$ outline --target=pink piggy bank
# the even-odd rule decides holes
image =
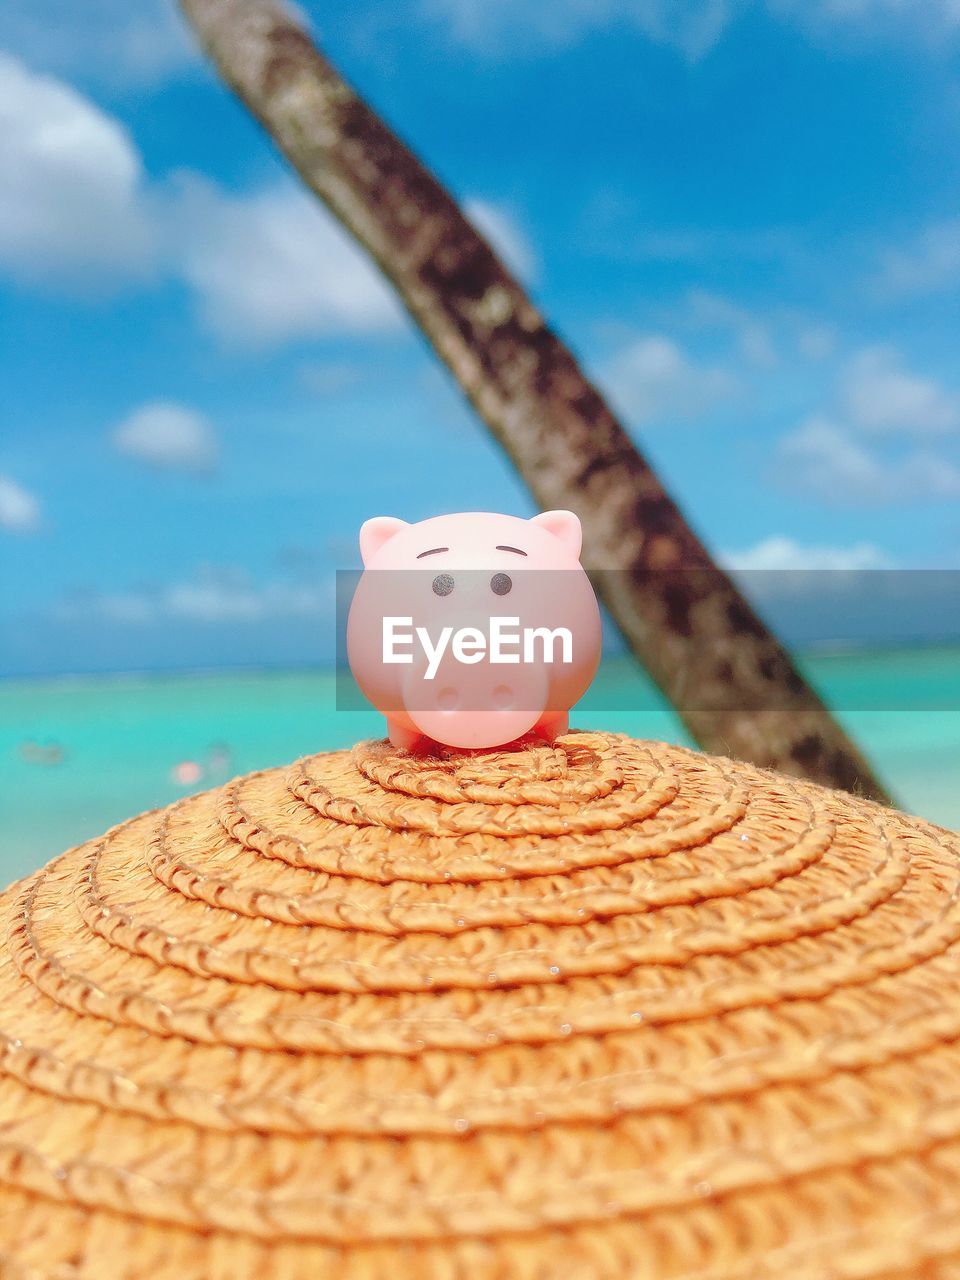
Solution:
[[[412,524],[385,515],[365,521],[358,536],[364,569],[355,592],[347,622],[347,655],[355,680],[366,697],[386,716],[389,738],[395,746],[413,749],[423,738],[452,747],[482,749],[509,743],[532,731],[549,740],[567,729],[569,708],[584,694],[598,667],[601,645],[600,613],[591,584],[580,563],[581,533],[579,517],[568,511],[551,511],[527,519],[482,512],[445,515]]]

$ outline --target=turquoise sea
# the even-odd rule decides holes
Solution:
[[[335,675],[319,671],[57,678],[43,681],[0,681],[0,877],[6,882],[126,817],[255,768],[282,763],[311,752],[350,745],[359,738],[383,735],[383,718],[371,711],[346,712],[335,707]],[[960,828],[960,647],[882,652],[821,654],[800,659],[811,678],[867,753],[903,808],[947,827]],[[576,727],[622,730],[643,737],[690,744],[680,722],[629,660],[606,660],[589,696],[571,718]]]

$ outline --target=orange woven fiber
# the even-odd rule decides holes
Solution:
[[[600,733],[570,733],[552,746],[414,758],[377,741],[251,776],[124,824],[56,860],[0,897],[7,939],[0,964],[0,1275],[15,1277],[176,1280],[583,1277],[793,1280],[960,1276],[960,837],[850,796],[691,751]]]

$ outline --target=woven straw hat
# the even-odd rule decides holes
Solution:
[[[0,897],[6,935],[0,974],[0,1273],[5,1277],[198,1279],[432,1277],[496,1278],[685,1277],[706,1280],[960,1276],[960,837],[861,800],[717,758],[606,734],[570,733],[553,746],[414,759],[376,742],[254,775],[129,822],[57,860]]]

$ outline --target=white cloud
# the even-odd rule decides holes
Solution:
[[[842,369],[832,409],[812,416],[779,441],[774,471],[782,485],[836,505],[885,504],[921,501],[946,501],[960,498],[960,468],[948,453],[916,443],[926,437],[937,437],[960,429],[960,396],[943,388],[938,382],[907,370],[897,350],[889,346],[870,346],[855,353]]]
[[[298,618],[332,618],[335,606],[335,587],[328,581],[319,584],[282,581],[256,583],[246,571],[238,567],[204,566],[192,577],[154,588],[123,592],[89,592],[73,595],[56,607],[56,616],[64,622],[97,618],[122,625],[139,626],[168,621],[209,624],[247,623]]]
[[[728,296],[700,288],[691,288],[677,302],[661,312],[662,324],[681,327],[687,331],[711,332],[728,337],[734,341],[744,362],[759,369],[772,369],[781,364],[781,352],[796,353],[808,361],[825,361],[837,351],[838,335],[835,327],[802,310],[782,305],[772,305],[756,310]],[[786,253],[786,241],[781,244]]]
[[[818,8],[825,14],[842,20],[868,18],[872,16],[895,15],[914,20],[921,10],[952,27],[960,27],[960,4],[955,0],[924,0],[920,6],[916,0],[819,0]],[[800,0],[792,0],[796,6]]]
[[[536,277],[538,267],[537,258],[531,245],[513,213],[501,205],[472,197],[464,202],[463,211],[479,232],[485,236],[508,268],[522,281],[529,283]]]
[[[743,0],[553,0],[549,4],[520,0],[424,0],[425,13],[445,26],[454,40],[481,52],[511,56],[541,47],[567,47],[598,26],[625,25],[636,27],[652,41],[673,47],[692,62],[706,53],[717,41],[734,13],[743,7]]]
[[[362,251],[316,199],[291,182],[245,196],[231,196],[195,176],[183,175],[175,194],[168,203],[168,234],[175,272],[181,273],[197,297],[203,319],[222,337],[247,343],[266,344],[333,333],[374,333],[395,330],[403,324],[401,309],[384,279]]]
[[[841,427],[824,418],[815,417],[808,420],[781,441],[779,449],[782,476],[792,487],[809,490],[820,497],[841,502],[845,500],[861,501],[874,499],[885,485],[882,470],[874,458]]]
[[[112,441],[118,452],[157,468],[207,473],[215,467],[218,456],[218,445],[215,433],[209,421],[197,411],[174,403],[161,401],[144,405],[135,410],[119,424],[112,434]]]
[[[955,0],[766,0],[774,14],[797,20],[803,25],[849,30],[859,36],[874,37],[905,32],[915,37],[924,38],[949,35],[960,30],[960,4]]]
[[[403,310],[375,266],[318,201],[290,180],[247,195],[229,195],[193,173],[150,185],[138,149],[123,125],[66,84],[32,71],[13,58],[0,53],[0,273],[55,288],[104,287],[156,271],[184,280],[196,298],[202,318],[219,335],[254,345],[334,333],[380,333],[402,326]],[[500,209],[481,203],[480,216],[493,220],[505,248],[531,262],[521,234]]]
[[[688,294],[687,304],[691,321],[698,327],[728,329],[735,335],[743,357],[750,363],[762,367],[771,367],[777,363],[777,356],[769,326],[747,309],[725,297],[700,289],[694,289]]]
[[[876,290],[882,295],[890,296],[931,293],[954,287],[960,280],[960,218],[932,224],[925,228],[907,246],[888,251],[882,256],[879,271],[874,282]]]
[[[849,546],[805,545],[785,536],[774,534],[751,547],[736,551],[721,552],[721,564],[733,571],[859,571],[893,567],[890,558],[875,544],[863,541]]]
[[[878,433],[941,434],[960,427],[960,397],[944,390],[938,383],[909,372],[903,366],[897,352],[889,347],[872,347],[860,351],[851,361],[844,376],[841,396],[845,413],[853,424],[867,431]]]
[[[717,402],[730,396],[736,385],[731,375],[721,368],[696,365],[674,341],[661,334],[650,334],[636,338],[609,361],[602,373],[602,381],[617,405],[635,423],[682,418],[688,419],[709,411]]]
[[[696,61],[713,48],[736,13],[744,7],[744,0],[630,0],[624,5],[614,3],[609,6],[616,20],[624,20],[637,26],[639,30],[655,43],[672,46],[690,61]]]
[[[297,378],[300,385],[308,392],[324,397],[332,397],[354,388],[364,380],[365,368],[361,363],[306,361],[297,369]]]
[[[960,498],[960,469],[948,460],[923,450],[909,451],[891,459],[867,450],[844,426],[823,417],[812,417],[781,441],[778,452],[777,474],[784,485],[811,494],[836,505],[877,504],[924,499],[943,500]]]
[[[835,352],[837,344],[837,335],[835,330],[832,326],[822,323],[804,324],[797,335],[797,346],[801,355],[810,360],[823,360],[829,358]]]
[[[756,226],[747,230],[716,226],[665,226],[652,222],[644,203],[622,189],[606,184],[586,199],[581,211],[579,239],[592,254],[614,261],[630,263],[662,262],[703,265],[712,271],[718,261],[776,265],[801,270],[810,260],[810,250],[796,227],[787,225]]]
[[[11,532],[26,533],[36,530],[40,526],[41,510],[38,499],[9,476],[0,475],[0,528]]]
[[[72,284],[105,283],[103,278],[142,271],[150,261],[152,237],[143,197],[143,170],[139,155],[125,128],[73,89],[55,79],[35,74],[13,58],[0,53],[0,269],[18,278]]]
[[[735,15],[745,7],[744,0],[634,0],[634,17],[641,29],[655,42],[674,46],[690,61],[697,60],[709,51],[718,41]]]
[[[168,588],[159,601],[159,612],[175,618],[210,623],[236,622],[299,617],[319,617],[329,613],[332,605],[332,596],[329,589],[308,584],[270,583],[259,585],[249,582],[211,579],[206,581],[178,583]]]
[[[632,27],[657,44],[671,47],[692,63],[713,49],[733,23],[751,7],[750,0],[551,0],[422,0],[425,14],[443,26],[453,40],[478,52],[499,57],[521,56],[544,49],[568,47],[593,30]],[[809,32],[849,32],[858,39],[907,37],[932,42],[960,31],[960,3],[956,0],[764,0],[770,14]]]
[[[33,66],[62,75],[76,75],[113,87],[158,84],[197,61],[196,47],[175,4],[165,0],[82,0],[5,0],[0,9],[0,46],[12,51]]]

